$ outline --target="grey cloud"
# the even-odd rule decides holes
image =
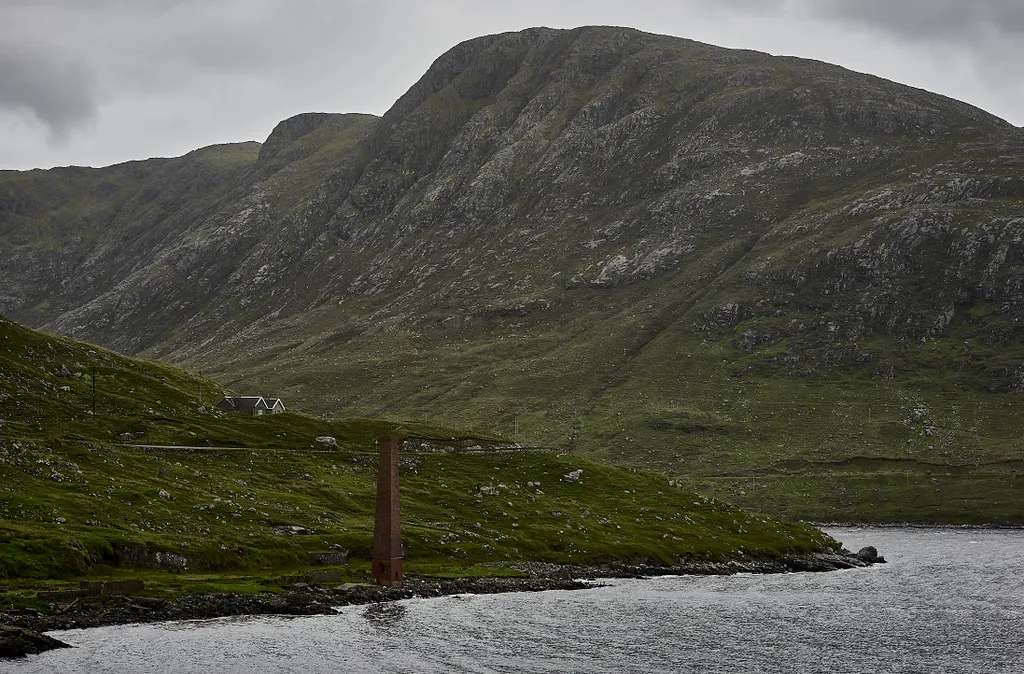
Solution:
[[[873,28],[919,40],[932,41],[976,42],[980,34],[1010,37],[1024,34],[1024,3],[1020,0],[719,0],[714,9],[718,11],[738,11],[754,15],[769,15],[851,21]],[[702,7],[701,3],[689,0],[694,8]]]
[[[48,128],[51,140],[65,142],[74,128],[88,123],[95,119],[97,112],[95,77],[83,62],[58,57],[53,53],[43,53],[42,49],[18,50],[6,45],[0,45],[0,108],[18,111],[28,111]]]
[[[309,110],[384,112],[426,69],[435,58],[459,41],[480,35],[542,25],[565,28],[591,24],[626,25],[727,46],[819,58],[977,102],[1019,123],[1024,88],[1005,72],[1021,59],[1024,27],[1024,0],[630,0],[518,0],[512,3],[484,3],[473,0],[0,0],[0,144],[6,151],[0,160],[11,167],[63,163],[108,163],[141,156],[179,154],[206,143],[263,138],[281,118]],[[93,133],[70,133],[95,118]],[[71,140],[59,148],[47,146],[46,137]],[[34,117],[43,124],[19,124]],[[60,45],[57,51],[39,45]]]
[[[995,35],[1014,36],[1024,34],[1024,4],[1019,0],[898,0],[833,0],[813,3],[814,11],[823,16],[856,20],[878,28],[920,39],[940,38],[944,39],[975,40],[979,32],[987,32]]]
[[[727,10],[736,9],[757,14],[767,14],[774,13],[794,4],[792,0],[720,0],[709,9],[716,10]],[[696,0],[689,0],[689,4],[697,8],[701,7],[708,8]]]
[[[200,1],[202,0],[0,0],[0,9],[31,8],[35,9],[44,8],[55,8],[65,10],[90,11],[115,9],[124,12],[140,11],[144,13],[150,13],[172,8],[176,6]]]
[[[718,0],[712,10],[720,20],[729,21],[739,16],[774,22],[789,43],[777,43],[767,50],[776,53],[793,53],[818,59],[829,52],[829,45],[819,44],[810,52],[806,46],[815,43],[815,36],[805,34],[809,26],[823,36],[833,35],[846,53],[826,60],[919,86],[980,105],[1020,125],[1024,87],[1016,72],[1024,54],[1024,0]],[[888,64],[871,53],[875,46],[891,55],[901,53],[901,58]],[[708,7],[697,0],[687,0],[694,9]]]

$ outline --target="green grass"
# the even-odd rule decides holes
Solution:
[[[106,349],[32,331],[0,317],[0,395],[6,396],[0,406],[0,418],[5,420],[0,437],[40,444],[85,444],[118,442],[122,433],[140,434],[130,442],[138,444],[295,449],[314,449],[316,436],[335,436],[339,443],[369,447],[375,438],[395,428],[399,423],[386,421],[338,421],[292,412],[271,416],[251,417],[220,411],[215,405],[226,393],[215,381],[155,360],[126,357]],[[404,424],[410,433],[456,439],[465,432],[411,421]],[[72,376],[57,376],[64,369]],[[486,434],[474,433],[474,437],[488,438]]]
[[[348,563],[339,569],[348,580],[368,580],[376,475],[374,439],[393,432],[443,441],[496,438],[418,421],[328,420],[292,412],[254,418],[199,409],[200,386],[207,405],[221,395],[215,383],[159,362],[133,358],[29,330],[4,320],[0,328],[0,381],[5,422],[0,450],[0,575],[18,597],[38,582],[117,577],[132,556],[172,553],[188,559],[187,574],[140,570],[134,572],[161,593],[180,583],[194,591],[228,587],[255,588],[261,578],[311,569],[311,553],[348,550]],[[740,510],[682,488],[664,474],[600,464],[576,455],[545,451],[501,451],[483,454],[411,453],[401,455],[402,530],[408,571],[430,577],[510,574],[508,565],[521,560],[577,564],[618,560],[670,564],[682,558],[727,559],[741,554],[776,555],[830,548],[835,543],[815,529]],[[132,441],[164,448],[135,447],[117,440],[122,432],[144,433]],[[336,437],[338,449],[323,449],[313,441],[318,434]],[[280,532],[283,525],[301,525],[309,534],[292,535]],[[92,371],[96,369],[96,410],[93,414]],[[54,375],[63,368],[82,377]],[[582,469],[578,482],[567,476]]]
[[[1024,361],[1024,344],[1013,330],[996,340],[978,319],[996,310],[986,305],[956,313],[946,335],[923,341],[877,335],[852,341],[829,331],[829,324],[843,317],[812,313],[754,317],[708,334],[693,336],[694,311],[682,306],[678,314],[600,304],[601,293],[581,293],[578,321],[569,319],[556,307],[560,323],[543,314],[519,318],[522,328],[478,325],[485,319],[453,322],[388,337],[389,350],[354,337],[342,355],[332,345],[299,353],[281,352],[273,365],[232,362],[219,371],[230,380],[257,388],[282,383],[302,399],[305,390],[327,391],[313,403],[318,410],[343,409],[367,416],[397,413],[463,427],[488,425],[510,439],[518,416],[518,441],[535,445],[552,445],[603,461],[650,468],[691,481],[734,475],[774,476],[781,471],[814,474],[859,457],[879,458],[896,479],[907,459],[931,465],[936,473],[947,473],[958,497],[933,494],[928,508],[919,507],[914,489],[895,479],[870,508],[854,509],[818,494],[808,499],[756,491],[742,501],[747,507],[785,517],[827,521],[1022,522],[1024,495],[1011,489],[998,502],[985,498],[991,477],[1013,479],[1024,456],[1019,419],[1024,400],[1008,381],[1008,373]],[[854,493],[860,476],[874,480],[875,467],[864,473],[856,462],[837,477]],[[769,337],[749,349],[740,341],[750,329]],[[654,287],[621,290],[659,303]]]
[[[1024,485],[1020,473],[1008,470],[972,471],[968,477],[947,471],[946,467],[911,465],[901,471],[900,465],[878,466],[873,473],[861,467],[840,468],[822,473],[803,473],[791,475],[757,474],[748,477],[692,478],[681,480],[687,487],[725,499],[742,507],[765,507],[781,517],[801,517],[820,523],[839,522],[915,523],[919,524],[1020,525],[1020,492]]]
[[[113,446],[58,451],[24,445],[16,452],[7,452],[0,473],[6,486],[0,494],[0,577],[79,577],[117,565],[127,547],[187,556],[192,570],[285,570],[309,567],[310,553],[345,549],[356,559],[368,560],[372,532],[376,471],[370,454],[349,450],[328,453],[297,450],[208,450],[200,452],[146,451]],[[602,465],[580,458],[543,451],[483,454],[407,454],[402,457],[401,478],[404,544],[410,567],[457,569],[527,560],[570,564],[635,559],[668,564],[682,557],[726,558],[742,551],[767,555],[808,551],[828,542],[814,530],[738,510],[671,485],[664,475]],[[278,534],[279,525],[299,525],[312,532],[307,535]],[[565,475],[583,469],[581,481],[571,482]]]

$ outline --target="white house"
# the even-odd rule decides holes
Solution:
[[[266,414],[274,414],[286,411],[285,407],[280,398],[265,398],[261,396],[229,396],[222,399],[217,405],[220,409],[253,416],[258,416]]]

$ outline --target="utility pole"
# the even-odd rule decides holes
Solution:
[[[92,400],[92,412],[95,416],[96,406],[96,375],[95,366],[94,362],[91,366],[91,378]]]
[[[205,406],[203,404],[203,372],[200,368],[199,375],[199,380],[198,384],[199,394],[199,406],[201,407]]]
[[[514,442],[518,442],[519,426],[519,412],[514,412],[514,433],[513,438]]]

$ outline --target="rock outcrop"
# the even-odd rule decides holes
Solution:
[[[70,648],[70,645],[48,636],[22,627],[0,625],[0,658],[21,658],[31,655],[35,655],[50,650],[62,648]]]
[[[742,557],[726,561],[679,560],[677,564],[611,564],[572,566],[538,563],[521,563],[513,565],[528,575],[524,577],[483,577],[434,580],[407,577],[404,587],[389,587],[359,583],[347,583],[333,587],[297,584],[283,594],[251,595],[220,594],[189,596],[174,600],[134,597],[116,597],[101,604],[85,604],[58,614],[0,614],[0,619],[20,627],[3,629],[23,630],[27,628],[42,630],[83,628],[127,623],[201,619],[240,615],[272,614],[281,615],[332,615],[338,606],[369,604],[419,597],[427,598],[470,593],[479,594],[557,590],[578,590],[596,587],[595,578],[640,578],[663,575],[733,575],[739,573],[785,573],[797,571],[822,572],[868,566],[873,562],[860,560],[852,554],[828,552],[774,557]]]
[[[886,563],[885,558],[878,554],[878,552],[876,548],[872,546],[867,546],[860,549],[855,555],[858,560],[870,564]]]

